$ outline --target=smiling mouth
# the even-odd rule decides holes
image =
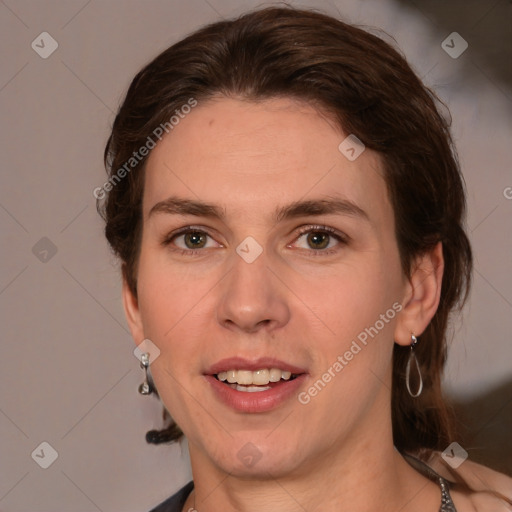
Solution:
[[[214,375],[217,380],[238,391],[247,392],[259,392],[268,390],[282,383],[292,381],[300,375],[298,374],[293,374],[289,371],[282,370],[277,368],[271,368],[267,369],[261,369],[256,371],[244,370],[232,370],[224,371]]]

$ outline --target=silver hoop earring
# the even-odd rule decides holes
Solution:
[[[140,357],[140,367],[144,370],[145,374],[145,379],[143,383],[139,386],[138,390],[140,394],[147,396],[153,393],[153,388],[148,379],[148,370],[150,362],[150,354],[147,352],[143,352]]]
[[[414,352],[414,348],[418,342],[418,339],[413,335],[411,335],[411,339],[410,352],[406,367],[406,385],[408,392],[412,398],[416,398],[420,396],[422,392],[423,388],[423,383],[420,366],[416,356]],[[417,391],[414,394],[411,390],[410,381],[411,366],[413,360],[415,364],[419,382]]]

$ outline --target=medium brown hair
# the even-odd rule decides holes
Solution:
[[[169,121],[174,112],[193,98],[200,103],[218,95],[254,101],[278,97],[294,98],[313,104],[331,117],[346,134],[354,134],[369,148],[379,153],[383,163],[385,180],[394,211],[396,236],[404,274],[409,276],[415,258],[442,242],[445,267],[439,308],[415,349],[424,379],[424,390],[420,397],[412,398],[406,390],[405,375],[408,347],[394,346],[391,412],[395,447],[400,451],[417,452],[444,449],[454,437],[452,417],[441,390],[441,378],[446,356],[446,333],[450,312],[465,301],[469,287],[472,263],[471,249],[464,230],[465,206],[464,186],[449,130],[449,123],[436,108],[439,103],[434,93],[422,84],[401,55],[389,44],[368,32],[328,16],[311,11],[274,7],[255,11],[233,20],[218,22],[203,28],[165,50],[135,76],[116,117],[105,151],[105,165],[111,178],[151,136],[157,127]],[[98,207],[106,222],[105,232],[110,245],[121,260],[123,277],[136,297],[137,291],[137,261],[141,240],[145,157],[121,180],[114,184],[105,200]],[[169,426],[165,430],[148,432],[147,440],[154,443],[173,441],[182,436],[179,427],[169,418]]]

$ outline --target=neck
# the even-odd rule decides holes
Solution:
[[[334,510],[338,512],[401,511],[417,510],[419,497],[421,504],[431,503],[432,509],[439,506],[439,491],[436,485],[430,482],[411,467],[393,447],[390,422],[377,430],[373,424],[367,433],[364,428],[352,430],[355,434],[312,460],[308,460],[292,473],[280,474],[270,470],[251,477],[228,474],[217,467],[194,445],[190,444],[190,451],[195,487],[183,510],[194,509],[198,512],[213,512],[218,510],[244,512],[259,512],[263,510],[278,510],[282,512],[302,512],[306,510]]]

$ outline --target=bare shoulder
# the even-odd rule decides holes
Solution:
[[[465,461],[456,468],[451,467],[442,458],[436,451],[428,462],[429,466],[446,479],[454,484],[450,491],[453,501],[458,512],[512,512],[512,478],[504,474],[469,460]]]

